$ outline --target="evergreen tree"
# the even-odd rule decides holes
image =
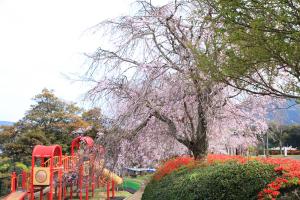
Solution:
[[[33,99],[36,103],[30,106],[32,107],[26,113],[25,117],[18,123],[18,127],[22,133],[23,131],[29,129],[36,129],[40,130],[45,133],[46,138],[49,140],[49,143],[62,145],[64,153],[68,150],[72,137],[70,134],[73,131],[79,128],[88,126],[87,122],[83,121],[79,115],[81,113],[81,109],[72,103],[68,103],[60,99],[54,95],[53,91],[47,89],[43,89],[41,94],[36,95]]]
[[[102,127],[103,121],[103,117],[101,113],[101,109],[99,108],[93,108],[87,111],[83,112],[82,117],[82,119],[90,125],[90,129],[86,132],[86,135],[90,136],[94,138],[98,137],[97,136],[97,133],[103,129],[103,125]]]

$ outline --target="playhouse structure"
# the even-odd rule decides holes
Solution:
[[[121,177],[104,168],[104,158],[105,150],[102,146],[94,144],[93,138],[80,136],[72,140],[71,147],[71,155],[62,155],[62,146],[56,145],[49,146],[37,145],[35,146],[32,153],[32,157],[31,172],[26,172],[24,171],[18,175],[14,172],[12,173],[11,180],[11,193],[4,200],[24,200],[26,199],[33,200],[37,199],[42,200],[59,200],[68,199],[72,200],[75,195],[81,200],[84,198],[87,200],[94,195],[95,188],[106,186],[107,199],[110,199],[110,196],[114,197],[115,193],[114,190],[115,184],[121,184],[123,181]],[[90,190],[92,194],[88,194]],[[109,194],[112,190],[112,195]]]

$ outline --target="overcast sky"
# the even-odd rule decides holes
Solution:
[[[0,0],[0,111],[0,120],[12,121],[16,121],[22,118],[25,112],[33,102],[31,100],[33,96],[41,92],[43,88],[53,89],[58,97],[62,98],[68,101],[78,102],[79,106],[83,106],[82,97],[87,88],[83,83],[75,83],[65,78],[64,74],[83,73],[85,57],[81,53],[93,51],[97,46],[97,42],[98,38],[91,34],[86,32],[87,29],[105,19],[114,17],[132,12],[132,2],[135,0]]]

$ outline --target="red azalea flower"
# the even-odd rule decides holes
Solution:
[[[278,191],[274,191],[270,194],[274,197],[276,197],[281,193]]]

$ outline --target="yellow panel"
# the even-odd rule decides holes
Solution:
[[[33,177],[33,185],[41,185],[45,186],[50,185],[50,168],[48,167],[34,167],[33,174],[34,174]]]
[[[83,165],[83,176],[89,176],[89,170],[90,164],[89,166],[89,161],[85,161]]]

